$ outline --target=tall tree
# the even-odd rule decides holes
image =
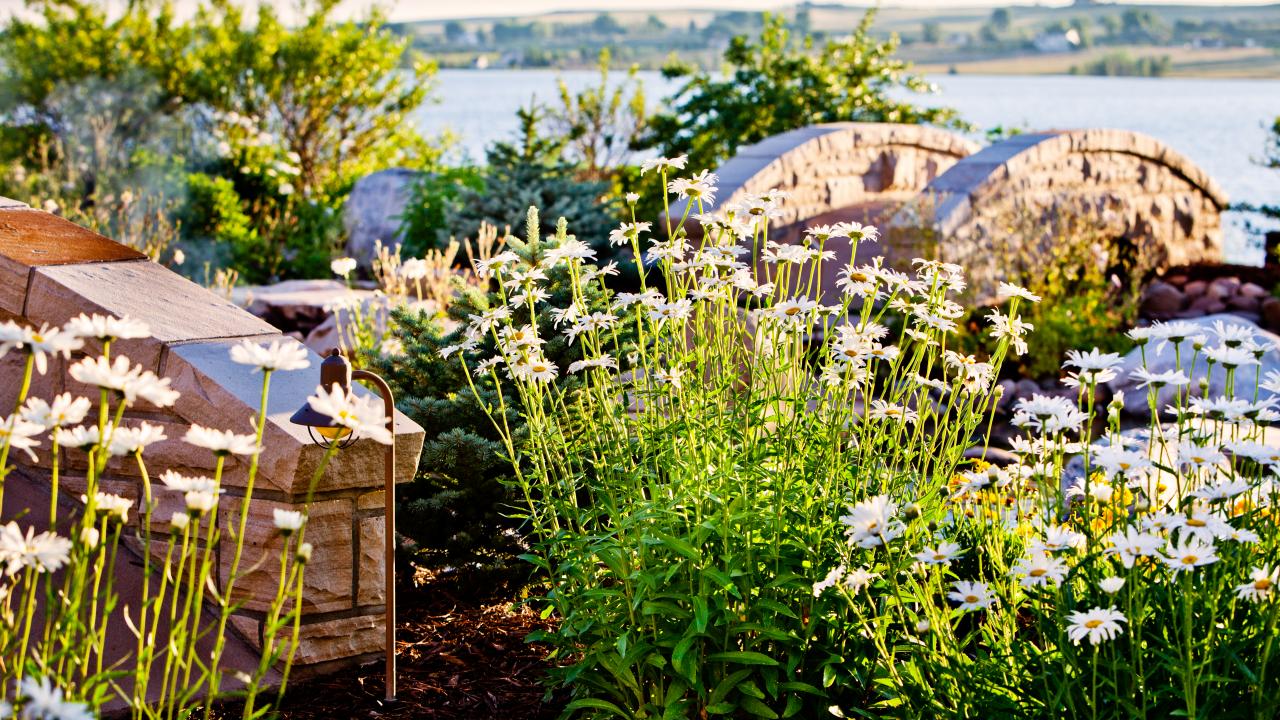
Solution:
[[[734,36],[724,56],[727,73],[700,72],[685,64],[670,63],[663,71],[666,78],[688,78],[684,84],[666,103],[666,108],[653,117],[641,146],[658,148],[669,156],[689,154],[691,169],[713,167],[736,152],[739,146],[759,141],[772,135],[816,123],[844,121],[961,124],[954,109],[921,107],[893,96],[893,90],[906,89],[920,93],[935,92],[934,86],[909,71],[909,65],[893,56],[899,44],[896,37],[880,42],[869,34],[875,11],[868,11],[852,34],[844,38],[828,41],[819,49],[810,35],[794,41],[784,19],[767,13],[760,37]]]

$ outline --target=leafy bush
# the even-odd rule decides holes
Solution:
[[[1004,361],[1023,351],[1028,329],[1017,313],[1033,298],[1021,287],[1003,285],[1009,308],[989,317],[998,345],[989,364],[948,350],[962,309],[950,299],[963,285],[960,268],[920,259],[912,276],[873,265],[845,268],[839,302],[823,306],[813,296],[827,238],[848,235],[855,244],[874,241],[874,230],[851,223],[811,229],[809,245],[779,246],[759,238],[764,220],[729,207],[704,220],[704,240],[691,245],[678,226],[656,240],[628,237],[637,253],[645,243],[664,275],[642,293],[609,295],[610,312],[588,316],[585,246],[565,238],[540,256],[492,266],[497,279],[539,309],[570,316],[553,331],[524,322],[525,306],[471,320],[470,334],[489,338],[456,353],[511,462],[547,611],[561,618],[558,631],[540,636],[558,648],[556,679],[573,689],[568,715],[599,717],[1201,717],[1217,712],[1268,718],[1280,683],[1270,658],[1278,619],[1275,448],[1260,443],[1264,408],[1240,369],[1257,361],[1247,329],[1225,326],[1193,344],[1178,323],[1132,333],[1150,355],[1169,352],[1164,341],[1183,342],[1182,369],[1149,381],[1152,393],[1171,394],[1172,425],[1163,430],[1154,417],[1147,435],[1120,434],[1119,404],[1095,408],[1093,388],[1116,374],[1120,358],[1096,351],[1068,355],[1080,401],[1039,396],[1019,402],[1014,423],[1024,431],[1014,464],[1004,469],[965,456],[991,419],[994,379]],[[1227,399],[1192,399],[1186,374],[1199,362],[1199,373],[1226,374]],[[539,296],[540,275],[556,270],[572,279],[569,304]],[[767,250],[759,268],[738,261],[740,233],[755,236]],[[564,366],[546,352],[571,337],[584,359]],[[675,184],[686,195],[709,196],[710,180],[702,176]],[[506,421],[517,402],[524,422],[517,435]],[[621,345],[614,332],[634,327],[638,344]],[[1094,417],[1106,417],[1106,437],[1091,436]],[[1280,393],[1280,378],[1268,378],[1265,389]]]
[[[1092,211],[1058,207],[1045,211],[1016,207],[989,219],[993,253],[1002,259],[1001,270],[1009,281],[1024,287],[1044,301],[1025,309],[1025,320],[1034,326],[1036,341],[1010,369],[1024,377],[1056,379],[1068,351],[1098,347],[1107,353],[1129,348],[1124,332],[1137,322],[1143,281],[1153,271],[1153,259],[1145,249],[1111,233],[1102,218]],[[964,324],[967,331],[960,336],[967,352],[992,353],[996,345],[980,331],[985,308],[974,311]]]
[[[440,247],[448,240],[452,229],[448,224],[448,216],[456,207],[463,191],[480,192],[485,187],[481,169],[470,166],[440,168],[434,172],[424,174],[412,187],[410,197],[400,218],[400,234],[404,239],[402,245],[404,253],[413,256],[420,255],[432,249]]]
[[[307,4],[301,25],[285,27],[270,4],[259,6],[252,22],[241,7],[231,2],[201,2],[193,19],[184,23],[146,3],[130,4],[116,17],[99,1],[52,0],[40,3],[39,21],[10,20],[0,51],[0,62],[6,69],[0,101],[6,140],[11,131],[31,140],[25,143],[0,143],[1,161],[24,168],[20,183],[8,172],[1,191],[22,199],[44,199],[56,187],[60,206],[84,208],[127,190],[183,201],[191,173],[230,180],[250,230],[202,226],[213,234],[198,236],[191,225],[184,239],[196,244],[233,239],[234,248],[209,255],[234,257],[246,279],[257,282],[288,276],[318,274],[332,252],[340,225],[337,213],[352,184],[366,173],[392,166],[431,167],[440,150],[419,136],[407,118],[425,99],[435,66],[412,58],[405,68],[409,40],[389,31],[378,12],[361,21],[335,21],[333,0]],[[193,208],[189,214],[207,217],[209,208]]]
[[[773,135],[817,123],[847,121],[959,124],[955,111],[944,108],[921,108],[892,96],[898,89],[931,93],[935,89],[921,77],[908,73],[909,64],[893,58],[898,40],[877,41],[870,35],[875,12],[870,10],[849,36],[827,41],[815,51],[816,41],[807,35],[794,43],[784,19],[777,15],[767,15],[759,39],[735,35],[724,55],[725,73],[697,72],[690,66],[673,62],[663,69],[664,77],[688,79],[667,103],[667,108],[651,118],[645,144],[671,156],[687,154],[693,167],[714,167],[734,154],[740,146],[754,143]]]

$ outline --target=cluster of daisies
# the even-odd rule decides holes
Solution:
[[[1235,597],[1246,604],[1271,601],[1280,578],[1280,564],[1269,564],[1255,550],[1263,541],[1243,520],[1253,512],[1272,517],[1280,491],[1280,448],[1266,442],[1265,426],[1280,417],[1275,408],[1280,392],[1280,372],[1239,374],[1239,369],[1259,365],[1267,349],[1248,325],[1217,321],[1211,328],[1187,322],[1159,323],[1129,333],[1141,349],[1142,366],[1127,369],[1125,359],[1114,353],[1070,351],[1064,363],[1064,384],[1076,396],[1036,395],[1016,402],[1011,423],[1026,433],[1012,442],[1016,461],[1003,468],[982,463],[957,474],[948,486],[949,526],[960,516],[991,521],[1024,540],[1025,552],[1009,567],[1010,586],[1022,589],[1053,588],[1080,576],[1079,562],[1101,563],[1092,573],[1099,591],[1109,597],[1121,592],[1127,582],[1116,571],[1151,582],[1172,582],[1220,561],[1225,553],[1261,561],[1232,583]],[[850,548],[867,549],[888,545],[909,533],[896,503],[883,495],[858,502],[841,518]],[[1098,387],[1126,373],[1156,411],[1148,427],[1121,433],[1120,414],[1126,403],[1120,391],[1105,408],[1093,409],[1088,401]],[[1073,642],[1103,643],[1122,633],[1126,616],[1113,605],[1066,613],[1066,636]],[[954,580],[945,596],[959,611],[989,610],[1000,597],[991,584],[977,580]],[[935,544],[909,550],[914,573],[947,566],[967,552],[960,544],[930,532]],[[838,566],[812,587],[816,598],[836,586],[858,593],[877,575],[869,569]],[[1105,419],[1108,431],[1090,442],[1093,421]],[[1217,380],[1223,381],[1228,395],[1204,396]],[[1146,368],[1149,361],[1168,359],[1157,372]]]
[[[127,419],[125,409],[157,410],[173,407],[181,398],[170,382],[112,349],[115,343],[149,337],[149,329],[142,321],[98,315],[82,315],[59,327],[21,325],[11,320],[0,325],[0,357],[17,353],[25,370],[20,384],[25,394],[35,373],[48,374],[52,359],[68,362],[66,373],[79,384],[94,390],[88,394],[100,403],[98,413],[92,400],[66,391],[49,399],[33,396],[24,399],[13,414],[0,418],[0,480],[13,469],[8,460],[11,450],[26,453],[34,463],[45,449],[53,457],[72,450],[86,453],[91,467],[101,469],[108,458],[130,456],[140,463],[147,448],[168,441],[165,425]],[[27,578],[43,577],[86,559],[102,540],[102,528],[126,526],[136,500],[96,489],[80,498],[85,504],[84,519],[69,539],[52,530],[38,532],[19,518],[0,526],[0,574],[11,583],[0,583],[0,612],[7,621],[20,622],[10,602],[16,584]],[[311,407],[354,435],[387,444],[394,440],[386,427],[383,406],[372,396],[335,387],[318,387],[309,400]],[[160,485],[184,499],[184,509],[173,512],[168,522],[174,538],[193,532],[203,518],[217,511],[222,490],[219,479],[167,470],[158,475]],[[297,371],[311,366],[308,350],[293,340],[262,344],[246,340],[230,348],[230,360],[262,373]],[[257,436],[191,424],[180,441],[208,451],[220,460],[232,456],[253,456],[262,450]],[[40,709],[63,701],[38,680],[32,680],[21,687],[23,717],[76,717],[72,714],[40,715]],[[285,536],[298,532],[306,522],[305,512],[274,509],[274,527]],[[313,550],[308,542],[297,546],[295,559],[306,564]],[[57,483],[50,509],[50,528],[57,520]],[[32,613],[29,601],[18,611]],[[97,354],[76,357],[87,350]]]
[[[638,327],[656,348],[665,337],[681,348],[693,320],[724,317],[718,308],[740,308],[749,320],[753,353],[768,355],[781,345],[796,345],[816,330],[826,337],[819,373],[820,385],[834,390],[858,385],[873,375],[875,364],[896,365],[901,347],[887,340],[891,330],[881,320],[885,309],[907,317],[904,339],[938,348],[940,334],[955,332],[966,309],[950,297],[966,288],[961,268],[953,264],[917,259],[912,274],[889,268],[879,256],[864,264],[855,263],[858,246],[879,240],[878,229],[851,221],[808,227],[802,242],[779,242],[768,237],[769,222],[779,217],[786,194],[777,190],[740,196],[713,210],[715,175],[703,173],[687,178],[668,179],[668,174],[685,168],[686,158],[653,158],[642,171],[661,173],[667,190],[685,202],[683,215],[675,211],[658,238],[652,222],[629,220],[609,233],[612,246],[629,246],[644,268],[661,270],[662,288],[645,284],[636,292],[612,292],[603,281],[618,272],[616,264],[595,265],[596,251],[571,235],[532,258],[508,250],[476,264],[479,277],[494,282],[500,302],[468,319],[460,341],[439,350],[445,358],[461,353],[475,375],[486,376],[501,366],[508,378],[547,384],[566,374],[619,370],[620,359],[610,349],[610,336],[619,326]],[[916,386],[942,393],[955,391],[976,397],[990,388],[996,371],[991,363],[947,350],[941,377],[914,376]],[[568,344],[583,344],[583,358],[560,368],[542,351],[548,339],[539,335],[538,317],[544,309]],[[991,333],[1020,353],[1026,350],[1025,336],[1033,328],[1015,315],[1016,302],[1005,312],[991,311]],[[650,357],[649,366],[627,378],[679,390],[687,368],[665,363],[672,353],[657,352]],[[913,422],[919,418],[909,396],[875,400],[868,414],[873,419]],[[835,284],[840,294],[827,298],[820,289],[823,263],[835,260],[837,243],[853,249]],[[550,277],[558,268],[569,276],[572,296],[565,307],[551,306]],[[1001,296],[1031,302],[1040,300],[1025,289],[1002,283]],[[595,283],[607,301],[603,308],[589,304],[585,289]],[[487,338],[496,352],[479,357]]]

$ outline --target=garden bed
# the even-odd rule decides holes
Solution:
[[[525,637],[536,630],[548,628],[553,624],[512,600],[518,592],[504,583],[480,582],[420,571],[414,588],[401,590],[398,644],[399,680],[398,702],[391,704],[383,702],[384,675],[381,661],[357,669],[291,685],[280,716],[286,720],[349,718],[420,718],[434,720],[483,720],[489,718],[508,720],[540,720],[558,717],[563,700],[543,701],[547,646],[525,642]]]

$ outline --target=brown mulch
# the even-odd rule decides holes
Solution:
[[[400,589],[398,615],[398,702],[384,703],[384,668],[381,662],[290,685],[280,716],[286,720],[331,720],[337,718],[364,718],[450,720],[550,720],[558,716],[565,701],[555,697],[544,703],[547,646],[527,643],[524,638],[535,630],[553,628],[553,622],[541,619],[532,610],[512,601],[513,590],[501,583],[470,582],[419,571],[414,587]]]

